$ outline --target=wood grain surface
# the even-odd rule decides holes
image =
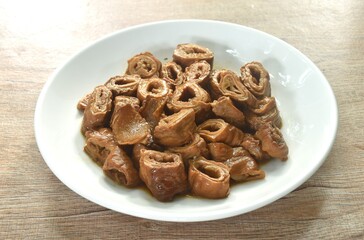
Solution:
[[[296,0],[292,1],[220,1],[216,0],[124,1],[71,0],[53,1],[40,0],[26,1],[15,1],[0,0],[0,146],[0,239],[197,239],[364,239],[364,33],[364,1],[357,0],[321,1]],[[106,34],[133,25],[160,20],[182,18],[213,19],[236,23],[261,30],[285,40],[308,56],[324,73],[333,89],[337,100],[339,111],[339,127],[335,143],[326,161],[316,174],[296,190],[276,202],[250,213],[222,220],[197,223],[175,223],[146,220],[111,211],[86,200],[70,190],[57,179],[46,165],[38,150],[34,135],[33,119],[35,106],[39,93],[50,74],[71,55]]]

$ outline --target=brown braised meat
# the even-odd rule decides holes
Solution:
[[[92,131],[87,131],[85,135],[86,135],[86,141],[84,146],[84,150],[98,165],[103,166],[104,163],[110,153],[113,149],[117,147],[117,145],[115,141],[114,140],[113,135],[110,129],[106,128],[100,128],[100,129]]]
[[[217,70],[213,71],[210,83],[210,87],[212,91],[214,98],[217,98],[221,96],[225,96],[229,97],[234,100],[249,107],[255,106],[257,100],[252,93],[250,93],[248,89],[244,86],[240,79],[233,71],[227,70]]]
[[[124,75],[122,76],[116,76],[109,79],[105,84],[105,86],[111,90],[115,97],[116,96],[123,95],[132,96],[136,96],[136,92],[140,81],[141,79],[139,75]]]
[[[240,71],[241,73],[242,82],[253,95],[258,98],[261,98],[265,96],[270,96],[271,94],[271,89],[269,79],[270,79],[269,74],[262,64],[258,62],[250,62],[252,63],[248,63],[241,67]]]
[[[230,189],[230,176],[228,167],[222,163],[210,160],[206,160],[203,156],[198,158],[190,161],[189,171],[188,178],[192,194],[197,196],[214,199],[223,198],[227,197],[229,193]]]
[[[223,163],[228,166],[231,179],[232,179],[239,182],[244,181],[248,181],[252,180],[261,179],[265,177],[265,172],[259,168],[258,164],[256,162],[251,156],[248,152],[241,147],[237,147],[239,148],[234,148],[234,150],[233,157],[232,157]]]
[[[116,96],[114,100],[114,111],[118,109],[121,106],[123,106],[127,104],[133,105],[132,106],[135,110],[139,111],[140,106],[140,102],[138,98],[129,96],[124,96],[120,95],[122,96]]]
[[[209,156],[209,154],[205,140],[201,138],[199,134],[195,133],[191,142],[190,142],[185,145],[178,147],[172,147],[167,149],[167,151],[168,151],[181,154],[183,161],[184,159],[185,166],[188,166],[188,161],[193,158],[196,157],[200,156],[207,157]]]
[[[281,128],[282,124],[281,118],[277,107],[276,102],[274,97],[264,97],[264,98],[258,101],[256,106],[254,108],[250,108],[245,112],[246,120],[249,125],[252,129],[257,130],[263,125],[268,122],[272,122],[276,127]]]
[[[157,125],[154,130],[154,135],[155,141],[159,144],[163,146],[170,147],[175,147],[184,145],[191,141],[195,132],[196,127],[195,120],[195,112],[191,109],[183,109],[178,112],[166,117],[161,119]]]
[[[110,153],[106,159],[103,165],[103,170],[106,175],[119,184],[124,185],[128,187],[134,187],[140,184],[140,180],[138,172],[135,168],[131,159],[127,155],[124,150],[119,147],[115,147]]]
[[[110,90],[105,86],[101,85],[96,87],[92,93],[89,102],[85,108],[81,130],[84,135],[86,131],[108,126],[108,122],[110,118],[111,111],[112,105],[112,94]]]
[[[187,178],[184,165],[181,156],[177,154],[160,152],[152,150],[141,150],[140,167],[140,177],[154,196],[160,201],[171,201],[175,195],[186,192],[188,185]]]
[[[233,156],[233,148],[230,146],[224,143],[217,142],[213,142],[208,144],[208,148],[211,156],[214,161],[222,162],[225,161]]]
[[[285,141],[279,129],[280,128],[275,127],[271,122],[265,124],[259,128],[255,135],[262,143],[262,150],[266,152],[271,156],[275,158],[278,158],[282,160],[287,160],[288,158],[288,153],[289,151]]]
[[[181,84],[185,82],[185,76],[183,73],[182,67],[175,62],[169,62],[162,65],[162,77],[165,81],[173,86],[176,86]]]
[[[184,84],[177,86],[171,97],[167,103],[167,108],[176,113],[182,109],[193,109],[196,114],[196,122],[199,123],[207,119],[211,114],[211,107],[210,102],[211,100],[209,94],[201,87],[195,83],[186,82]]]
[[[240,146],[241,142],[243,141],[244,133],[239,129],[229,124],[223,120],[221,119],[209,119],[201,124],[197,127],[197,131],[201,136],[203,138],[208,142],[222,142],[227,144],[231,146]]]
[[[213,63],[214,55],[212,51],[211,52],[208,48],[195,44],[188,43],[186,44],[179,44],[174,51],[173,56],[173,60],[184,68],[189,66],[190,65],[195,62],[204,60],[208,62],[211,66],[212,69]]]
[[[227,122],[239,128],[243,128],[245,125],[245,117],[243,112],[242,112],[236,107],[234,105],[230,98],[228,97],[223,96],[216,100],[211,103],[212,109],[212,110],[216,116],[220,117],[226,121]]]
[[[130,59],[128,61],[128,67],[126,73],[127,74],[131,75],[135,74],[140,76],[142,78],[149,78],[154,76],[159,77],[160,75],[161,67],[161,63],[152,53],[148,52],[144,52],[136,55]]]
[[[209,80],[210,78],[211,71],[211,67],[209,63],[207,61],[203,60],[204,61],[199,61],[191,64],[190,66],[186,67],[185,71],[186,81],[190,82],[194,82],[200,85],[201,86],[205,86]]]
[[[144,101],[140,111],[141,116],[145,118],[151,128],[151,131],[153,131],[155,127],[158,123],[164,110],[165,104],[166,106],[167,97],[153,97],[149,94]]]
[[[262,150],[262,146],[261,141],[252,135],[248,133],[247,132],[244,136],[243,141],[241,145],[258,161],[263,161],[268,160],[271,158],[267,153]]]
[[[140,101],[144,101],[147,97],[147,96],[156,97],[166,97],[169,92],[171,91],[166,81],[162,79],[153,77],[155,78],[148,79],[144,79],[140,81],[139,86],[137,91],[137,95]]]
[[[91,98],[91,93],[88,93],[90,94],[86,94],[81,100],[80,99],[77,105],[77,109],[81,111],[84,111],[88,104]]]
[[[139,143],[143,143],[148,144],[151,140],[150,129],[149,125],[146,120],[142,117],[132,104],[121,103],[116,105],[112,116],[110,126],[111,126],[114,137],[118,144],[123,145],[129,145]]]

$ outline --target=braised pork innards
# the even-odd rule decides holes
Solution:
[[[224,198],[230,194],[230,183],[263,179],[266,174],[258,165],[272,158],[288,160],[288,148],[281,132],[282,121],[275,100],[271,93],[269,73],[260,62],[245,63],[238,74],[228,69],[213,69],[214,53],[209,49],[198,44],[178,44],[172,55],[173,61],[163,63],[150,52],[139,53],[128,60],[128,66],[124,74],[112,77],[106,81],[104,85],[96,86],[92,92],[87,94],[79,101],[77,108],[84,113],[81,132],[86,138],[84,150],[102,169],[105,174],[116,183],[130,188],[145,185],[158,201],[172,201],[176,195],[188,194],[211,199]]]

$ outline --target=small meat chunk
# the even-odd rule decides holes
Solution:
[[[214,53],[207,48],[196,44],[188,43],[186,44],[178,44],[173,54],[173,60],[178,64],[182,66],[182,68],[185,68],[189,66],[195,62],[204,60],[208,62],[211,66],[211,68],[213,67]]]
[[[145,53],[141,53],[134,56],[128,60],[128,67],[126,73],[126,74],[133,75],[135,74],[140,76],[142,78],[150,78],[154,76],[159,77],[160,75],[161,68],[162,64],[161,63],[152,53],[148,52],[143,52]]]

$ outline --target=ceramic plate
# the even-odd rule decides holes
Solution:
[[[260,31],[239,25],[224,22],[200,20],[177,20],[146,24],[124,29],[102,38],[73,56],[49,78],[40,94],[35,111],[35,133],[39,149],[48,166],[59,179],[71,189],[88,200],[115,211],[143,218],[167,221],[188,222],[220,219],[245,213],[266,205],[284,196],[306,181],[321,166],[330,150],[334,140],[337,128],[337,106],[333,92],[324,76],[312,61],[292,46],[275,37]],[[271,75],[272,95],[276,97],[283,122],[282,132],[290,150],[289,159],[285,162],[273,160],[262,167],[266,173],[266,179],[234,185],[228,198],[219,200],[211,200],[189,197],[179,197],[172,202],[166,203],[158,202],[147,192],[140,189],[127,189],[114,183],[104,176],[102,171],[83,151],[84,139],[80,132],[82,115],[76,108],[78,100],[86,94],[92,91],[94,87],[105,82],[112,76],[124,73],[128,58],[140,52],[149,51],[164,61],[171,60],[173,49],[180,43],[196,43],[207,47],[215,53],[215,68],[228,68],[238,72],[240,67],[249,61],[261,61]]]

